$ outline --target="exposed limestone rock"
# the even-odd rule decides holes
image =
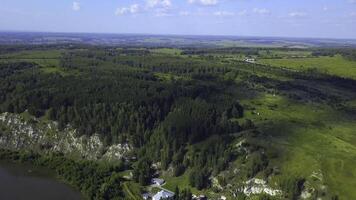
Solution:
[[[210,177],[210,180],[212,184],[212,188],[213,187],[219,190],[223,190],[223,188],[220,184],[218,178],[214,177]]]
[[[254,178],[245,182],[246,186],[243,189],[244,194],[248,196],[255,194],[258,194],[265,193],[271,196],[275,196],[283,194],[282,193],[282,191],[280,190],[270,188],[266,183],[267,182],[261,179]]]
[[[314,171],[310,176],[310,177],[304,184],[304,186],[300,196],[301,199],[307,199],[305,200],[311,199],[315,199],[316,194],[325,193],[327,192],[327,187],[328,186],[324,185],[323,179],[324,181],[323,175],[321,170],[317,170],[319,171]]]
[[[103,158],[105,158],[109,160],[118,160],[123,158],[123,155],[127,155],[131,150],[132,149],[129,144],[116,144],[118,145],[114,145],[110,146],[103,156]]]
[[[60,152],[65,154],[77,156],[92,160],[100,159],[115,160],[119,160],[132,150],[129,144],[118,144],[105,148],[98,134],[95,134],[91,136],[84,136],[76,137],[77,133],[75,129],[72,128],[68,125],[62,132],[58,128],[58,124],[52,121],[48,122],[42,122],[35,118],[26,121],[21,115],[8,113],[2,113],[0,116],[0,125],[4,126],[8,130],[0,136],[0,146],[3,148],[18,150],[23,149],[29,149],[42,152]]]

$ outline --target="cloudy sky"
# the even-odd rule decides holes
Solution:
[[[356,38],[356,0],[74,0],[0,0],[0,31],[40,31],[65,32],[127,33],[174,34],[203,35],[226,35],[249,36],[277,36],[300,37]]]

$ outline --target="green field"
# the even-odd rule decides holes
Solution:
[[[178,55],[181,55],[179,54],[183,51],[179,49],[169,48],[159,48],[157,49],[151,49],[150,52],[160,54]]]
[[[332,57],[325,57],[303,58],[293,58],[271,59],[264,59],[258,60],[258,63],[278,67],[284,67],[300,71],[304,71],[310,69],[316,69],[322,72],[343,77],[356,79],[356,62],[347,60],[340,56],[336,56]]]
[[[61,50],[37,50],[33,51],[27,50],[29,51],[23,51],[14,53],[4,54],[0,55],[0,63],[23,62],[28,62],[35,63],[39,66],[41,71],[45,73],[58,73],[62,75],[68,75],[69,73],[62,68],[61,69],[60,64],[61,54],[64,52]],[[76,71],[72,71],[71,74],[76,73],[78,72]]]
[[[306,57],[311,56],[312,52],[307,50],[275,50],[272,49],[268,50],[260,50],[259,52],[259,56],[271,58],[276,57],[291,57],[289,58],[298,57]]]
[[[59,62],[62,51],[60,50],[37,50],[35,51],[23,51],[15,53],[4,54],[0,55],[0,62],[16,62],[20,61],[27,62],[34,62],[38,64],[43,67],[54,67],[59,66]]]
[[[64,51],[60,50],[25,50],[20,52],[4,54],[0,55],[0,58],[13,58],[11,59],[20,58],[26,59],[51,58],[59,58],[61,54]]]

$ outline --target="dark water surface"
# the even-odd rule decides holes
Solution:
[[[81,200],[83,199],[80,193],[72,188],[56,180],[53,176],[48,170],[28,165],[9,163],[0,162],[0,200]]]

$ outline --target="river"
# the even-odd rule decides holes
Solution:
[[[55,179],[51,172],[43,168],[40,168],[29,165],[18,164],[12,163],[8,163],[0,162],[0,199],[3,200],[82,200],[83,198],[79,192]]]

